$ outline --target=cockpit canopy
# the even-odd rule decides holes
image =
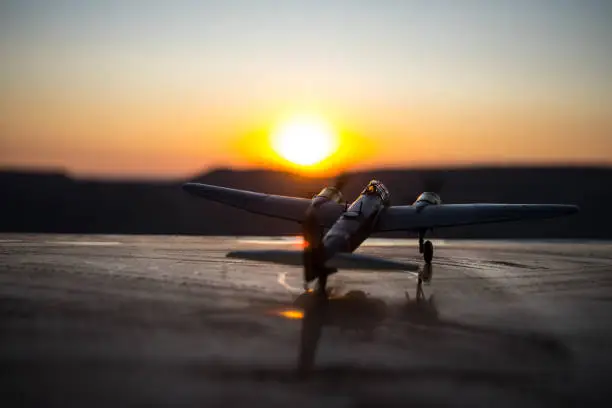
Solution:
[[[318,197],[322,197],[334,202],[339,203],[343,202],[344,200],[343,196],[339,189],[335,187],[326,187],[316,196]]]
[[[438,194],[431,192],[423,192],[417,199],[414,204],[427,204],[438,205],[442,203],[440,196]]]
[[[388,190],[380,181],[376,180],[371,180],[361,194],[364,195],[376,195],[380,197],[384,205],[389,205],[390,201],[390,194]]]

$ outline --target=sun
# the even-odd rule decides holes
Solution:
[[[274,151],[287,161],[300,166],[312,166],[331,156],[336,151],[338,142],[335,132],[330,125],[321,118],[309,116],[296,116],[280,124],[272,134],[272,147]]]

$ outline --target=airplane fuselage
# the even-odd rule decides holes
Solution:
[[[347,209],[334,224],[325,235],[322,242],[323,244],[325,261],[332,258],[336,253],[345,252],[352,252],[358,248],[371,234],[381,211],[389,205],[389,193],[382,183],[372,180],[360,195]]]

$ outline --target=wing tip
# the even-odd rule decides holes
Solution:
[[[576,205],[564,204],[556,204],[558,205],[553,205],[550,211],[554,214],[552,215],[558,215],[562,216],[574,214],[579,212],[580,211],[580,207]]]
[[[190,182],[188,182],[181,185],[182,190],[188,193],[193,195],[197,195],[198,190],[201,188],[202,184],[198,183]]]

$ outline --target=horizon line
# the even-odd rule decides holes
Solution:
[[[532,169],[536,170],[543,169],[591,169],[612,170],[612,163],[598,162],[588,162],[528,163],[506,163],[492,162],[490,163],[439,165],[402,166],[398,165],[371,167],[348,171],[340,169],[334,173],[321,173],[311,174],[293,169],[256,166],[251,167],[233,166],[211,166],[195,172],[181,176],[171,176],[165,177],[158,174],[146,175],[124,175],[97,173],[83,173],[79,174],[58,166],[41,167],[33,166],[0,166],[0,175],[8,173],[47,176],[56,175],[79,181],[140,182],[178,182],[191,180],[202,177],[215,172],[225,171],[238,173],[257,172],[282,173],[306,178],[319,179],[334,178],[338,173],[359,174],[375,172],[412,171],[445,171],[468,170],[501,169]]]

